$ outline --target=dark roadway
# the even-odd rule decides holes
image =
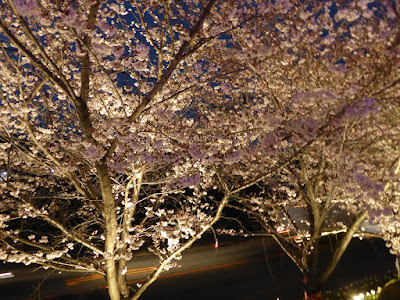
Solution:
[[[196,246],[183,255],[183,259],[178,263],[182,266],[164,273],[145,293],[141,299],[146,300],[172,299],[183,300],[211,300],[218,299],[244,300],[248,299],[279,300],[292,300],[301,299],[303,287],[301,274],[296,267],[271,241],[263,243],[261,239],[248,239],[227,240],[217,250],[211,245]],[[41,270],[33,272],[26,269],[13,269],[15,277],[0,280],[0,299],[8,300],[37,299],[61,299],[86,300],[107,299],[107,291],[105,287],[105,281],[97,275],[89,274],[52,273]],[[383,242],[379,240],[370,239],[362,241],[354,240],[332,276],[327,289],[336,290],[340,287],[373,276],[379,277],[394,269],[394,256],[390,255]],[[152,266],[156,265],[157,260],[151,256],[141,256],[135,262],[131,264],[128,273],[128,279],[135,284],[152,272]],[[329,254],[330,250],[329,242],[323,245],[323,254]],[[3,265],[1,269],[5,273],[7,265]]]

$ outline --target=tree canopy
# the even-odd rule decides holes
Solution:
[[[106,276],[111,299],[137,299],[163,270],[172,266],[181,254],[217,222],[228,202],[241,197],[246,189],[258,184],[285,191],[284,200],[290,204],[308,201],[310,211],[315,213],[335,202],[342,204],[352,213],[367,211],[370,219],[381,224],[394,250],[399,251],[398,234],[399,110],[399,14],[397,1],[277,1],[255,0],[223,1],[215,0],[111,1],[89,0],[64,1],[34,0],[8,0],[1,3],[0,34],[0,168],[1,172],[0,258],[11,262],[34,263],[61,270],[77,270],[97,272]],[[126,284],[126,265],[142,247],[160,257],[159,267],[140,288],[134,290]],[[274,199],[261,195],[238,203],[265,219],[267,211],[276,204]]]

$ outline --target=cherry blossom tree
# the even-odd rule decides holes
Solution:
[[[322,216],[315,215],[313,224],[316,240],[321,232],[326,200],[342,203],[352,212],[360,208],[344,196],[350,193],[356,199],[377,199],[376,194],[384,185],[388,196],[397,187],[391,163],[398,156],[397,149],[373,124],[378,120],[384,129],[393,104],[398,100],[398,50],[400,35],[393,27],[398,26],[397,2],[390,0],[382,4],[365,1],[305,1],[276,1],[254,0],[227,1],[209,0],[174,1],[170,0],[89,1],[7,0],[2,5],[0,25],[1,147],[1,259],[8,261],[40,264],[54,269],[98,272],[106,277],[111,299],[138,299],[162,271],[172,266],[182,253],[218,221],[231,198],[241,199],[247,188],[260,184],[270,186],[273,181],[279,183],[275,190],[287,189],[287,202],[309,201]],[[141,248],[146,248],[160,258],[160,264],[144,284],[134,291],[128,286],[126,276],[127,264]],[[387,173],[379,175],[372,167],[376,160],[359,146],[368,144],[366,137],[372,137],[376,149],[388,148],[391,157],[385,162]],[[247,208],[249,202],[264,222],[263,209],[277,204],[274,199],[264,199],[262,204],[255,195],[252,200],[239,202]],[[206,194],[213,189],[222,193],[220,200]],[[392,120],[392,141],[396,136],[395,124]],[[355,145],[347,138],[348,134],[360,143]],[[315,245],[308,242],[307,254]],[[296,186],[300,197],[293,197]],[[346,161],[347,156],[352,158],[349,166]]]
[[[235,173],[248,178],[250,185],[242,184],[239,189],[245,193],[235,195],[237,208],[245,211],[260,224],[267,234],[272,235],[300,269],[305,277],[308,294],[318,294],[334,269],[363,220],[380,225],[393,254],[398,252],[398,174],[399,170],[398,129],[399,73],[398,69],[399,57],[398,5],[394,0],[379,4],[366,1],[313,3],[305,12],[297,7],[290,8],[300,13],[302,19],[309,22],[308,26],[302,28],[300,23],[287,21],[276,24],[277,29],[287,35],[287,43],[291,46],[290,51],[285,51],[281,62],[270,65],[270,58],[262,71],[271,82],[270,95],[281,110],[281,114],[274,114],[280,124],[267,132],[253,132],[253,148],[252,163],[232,165],[226,174],[227,181],[234,182],[238,178],[230,176]],[[324,230],[347,230],[327,266],[321,266],[319,260],[319,243]],[[279,235],[277,225],[283,224],[300,238],[301,243],[295,243]],[[294,219],[290,212],[296,206],[304,207],[306,214]],[[258,181],[258,189],[245,189],[251,187]],[[347,221],[343,223],[343,215],[350,215]],[[308,28],[303,37],[301,29]]]
[[[1,132],[1,260],[29,264],[33,263],[64,271],[96,272],[105,276],[111,299],[138,299],[163,270],[170,268],[183,252],[218,220],[230,195],[229,190],[219,199],[211,202],[205,198],[207,191],[220,185],[215,168],[232,156],[232,137],[222,124],[213,123],[214,129],[207,127],[211,119],[225,115],[226,97],[230,92],[230,73],[241,73],[242,66],[230,64],[228,57],[234,54],[230,39],[231,32],[245,26],[255,26],[251,21],[258,17],[259,10],[245,2],[189,1],[9,1],[2,3],[0,26],[1,34]],[[160,258],[160,263],[145,283],[135,290],[130,289],[126,278],[127,264],[139,249],[145,247]]]
[[[305,278],[307,296],[318,295],[328,280],[355,234],[363,234],[361,230],[362,222],[373,215],[382,205],[373,203],[380,203],[380,194],[384,189],[383,185],[372,180],[364,174],[362,166],[358,160],[354,146],[358,141],[351,138],[351,125],[342,134],[342,139],[329,137],[316,141],[308,148],[306,153],[301,153],[277,175],[270,178],[265,182],[261,193],[248,193],[239,197],[240,208],[248,212],[249,216],[260,224],[264,232],[274,238],[279,245],[297,266]],[[319,250],[322,237],[326,234],[344,232],[339,241],[328,262],[322,264]]]
[[[283,136],[285,140],[291,139],[283,148],[279,146],[274,149],[274,158],[281,157],[275,167],[266,175],[261,174],[254,169],[250,172],[256,175],[251,185],[241,185],[247,189],[233,195],[236,209],[246,212],[250,218],[260,225],[263,232],[246,230],[239,233],[246,236],[271,235],[288,256],[292,259],[304,276],[308,296],[318,294],[326,283],[355,234],[362,236],[362,222],[367,220],[375,224],[383,225],[385,206],[396,207],[384,200],[385,183],[394,184],[392,161],[386,157],[376,160],[383,148],[394,155],[398,149],[386,133],[382,134],[380,126],[390,127],[376,122],[381,117],[381,113],[373,100],[366,98],[356,104],[347,106],[321,127],[328,126],[320,133],[315,127],[315,137],[309,137],[310,131],[306,132],[291,122],[280,134],[272,139],[268,136],[270,144],[280,145]],[[330,232],[345,232],[327,264],[322,265],[319,253],[320,239]],[[309,111],[308,117],[322,114],[316,108],[314,112]],[[223,228],[222,233],[239,234]],[[317,124],[324,119],[312,118]],[[392,226],[398,222],[391,217]],[[318,97],[324,97],[324,93],[317,93]],[[306,147],[306,148],[299,151],[297,147]],[[260,154],[259,163],[263,160],[260,153],[254,152]],[[317,96],[308,94],[307,97]],[[254,182],[258,182],[255,189]]]

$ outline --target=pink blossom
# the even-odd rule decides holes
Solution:
[[[242,156],[242,151],[240,150],[238,150],[231,153],[226,156],[225,163],[229,164],[233,164],[239,162]]]
[[[98,159],[101,153],[101,150],[97,147],[93,145],[90,145],[85,151],[84,153],[84,157],[88,159]]]
[[[345,64],[338,64],[334,66],[329,68],[329,70],[332,70],[330,71],[335,72],[342,73],[347,71],[347,68]]]
[[[129,167],[129,163],[125,161],[124,160],[119,158],[115,158],[115,159],[108,161],[107,165],[111,168],[115,170],[118,173],[124,173],[126,169],[127,168]]]
[[[137,44],[135,48],[136,54],[138,57],[139,58],[143,60],[146,60],[148,57],[150,49],[150,47],[144,44]]]
[[[164,153],[163,155],[162,153],[162,158],[165,162],[172,163],[177,163],[179,161],[180,157],[180,155],[173,154],[169,153]]]
[[[188,152],[191,157],[195,159],[198,159],[203,160],[205,158],[206,154],[207,153],[203,152],[198,144],[191,144],[188,149]]]
[[[311,140],[316,137],[318,131],[319,125],[318,121],[311,117],[307,117],[303,119],[295,119],[290,121],[288,125],[288,129],[295,133],[301,138],[307,141]]]
[[[21,16],[31,16],[36,14],[37,12],[37,1],[35,0],[13,0],[14,5],[16,9]]]
[[[365,116],[371,113],[375,113],[377,112],[377,108],[374,99],[365,97],[364,100],[355,103],[349,106],[345,109],[344,117],[347,119],[351,119],[360,118]]]
[[[194,64],[194,72],[198,75],[200,75],[202,72],[202,65],[201,63],[198,63]]]
[[[194,174],[188,174],[178,179],[177,186],[180,188],[188,187],[192,187],[198,185],[200,181],[201,177],[200,173],[198,172]]]
[[[274,148],[279,145],[279,141],[274,133],[270,132],[268,132],[262,137],[261,142],[261,146],[265,148]]]
[[[78,16],[76,11],[74,8],[70,8],[69,12],[66,14],[62,14],[60,18],[63,23],[68,26],[75,28],[81,28],[83,27],[83,23],[79,20],[79,16]]]
[[[154,141],[152,144],[153,148],[158,150],[162,148],[163,146],[163,141],[157,140],[158,141]]]
[[[232,87],[228,84],[226,83],[222,83],[224,84],[221,84],[220,88],[221,92],[225,93],[229,93],[230,92]]]
[[[143,161],[151,165],[152,165],[163,162],[162,161],[161,158],[157,156],[154,154],[148,152],[148,151],[145,150],[140,152],[140,156]]]

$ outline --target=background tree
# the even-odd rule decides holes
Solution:
[[[320,291],[322,285],[329,277],[363,219],[382,226],[389,246],[395,246],[398,250],[398,241],[394,242],[398,231],[398,219],[396,215],[398,204],[398,130],[397,109],[399,98],[398,48],[399,44],[398,13],[395,1],[388,1],[384,3],[344,2],[313,4],[303,11],[297,6],[290,8],[299,13],[301,19],[309,22],[307,33],[302,36],[304,28],[297,22],[281,21],[276,24],[277,31],[288,37],[287,42],[293,48],[283,53],[281,62],[270,65],[271,59],[258,69],[268,74],[268,80],[274,83],[275,93],[270,94],[281,109],[281,115],[276,114],[279,125],[268,131],[253,133],[253,163],[233,165],[226,175],[227,181],[234,182],[233,172],[239,172],[259,183],[259,189],[248,189],[236,199],[240,209],[247,211],[251,217],[255,218],[268,233],[273,235],[303,273],[306,279],[307,290],[312,293]],[[324,226],[337,229],[339,217],[333,217],[335,211],[353,216],[346,224],[339,224],[347,230],[328,265],[321,268],[319,264],[318,246]],[[304,239],[300,245],[278,236],[275,224],[286,223],[291,230],[304,238],[309,234],[309,239]],[[307,225],[291,223],[289,209],[299,205],[305,207],[308,213],[303,216]],[[271,168],[275,161],[280,168],[278,173],[266,172],[265,166]],[[293,44],[294,37],[302,37]],[[253,197],[247,195],[252,191]],[[252,185],[241,185],[248,188]]]
[[[397,100],[399,34],[391,29],[397,22],[396,2],[390,1],[383,5],[358,1],[350,2],[246,1],[60,1],[8,0],[2,4],[0,27],[1,33],[1,157],[2,172],[1,232],[3,260],[38,264],[64,270],[80,270],[98,272],[106,277],[111,299],[137,299],[162,271],[219,219],[228,200],[252,186],[282,177],[279,182],[285,182],[290,166],[296,176],[301,173],[293,162],[302,160],[312,172],[333,176],[329,168],[335,163],[327,150],[347,144],[341,142],[351,124],[377,110],[384,110]],[[138,290],[132,292],[126,284],[126,264],[140,247],[147,247],[161,259],[158,268]],[[219,200],[206,196],[210,189],[218,189],[223,194]],[[308,175],[296,178],[301,187],[311,179]],[[373,174],[365,168],[360,174],[374,179]],[[322,170],[319,164],[326,158],[331,159]],[[358,129],[360,140],[367,127]],[[327,192],[331,181],[320,192]]]

